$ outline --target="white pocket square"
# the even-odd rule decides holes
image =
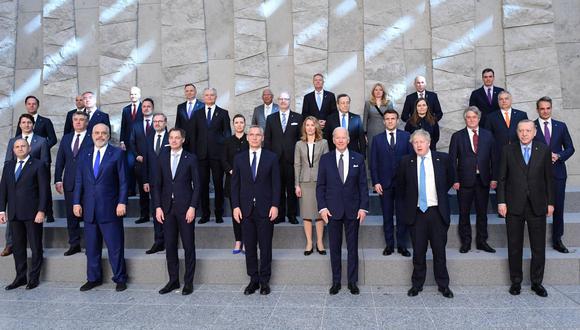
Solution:
[[[294,122],[290,124],[292,125],[290,126],[294,126],[299,124],[295,122]]]
[[[353,167],[353,168],[357,168],[360,166],[358,164],[354,164]]]

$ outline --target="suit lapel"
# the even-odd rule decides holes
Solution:
[[[528,170],[528,165],[526,165],[522,152],[520,143],[519,142],[512,145],[516,146],[514,148],[515,156],[517,161],[525,172],[529,171]],[[530,159],[531,161],[531,156]]]
[[[539,148],[537,143],[532,142],[532,144],[530,152],[531,152],[530,159],[528,165],[528,169],[539,161],[538,158],[540,156],[539,153]]]
[[[104,165],[105,165],[107,161],[111,158],[112,152],[112,151],[108,145],[107,148],[104,154],[104,155],[101,156],[101,159],[99,165],[99,171],[97,176],[96,179],[100,178],[100,177],[103,172]]]
[[[439,187],[438,180],[439,180],[444,177],[440,174],[442,169],[441,168],[441,163],[440,159],[438,155],[434,153],[432,153],[432,160],[435,178],[435,183],[436,191],[440,190],[437,188]]]
[[[174,180],[177,178],[180,173],[185,165],[184,164],[187,159],[188,159],[188,155],[185,155],[182,151],[178,165],[175,173]],[[171,156],[170,158],[170,163],[171,161]]]
[[[417,157],[417,155],[413,153],[410,159],[409,170],[411,174],[411,178],[413,185],[413,187],[417,187],[418,188],[417,166],[417,161],[416,163]]]
[[[465,145],[470,152],[474,154],[476,154],[475,153],[472,147],[469,133],[467,129],[468,128],[465,128],[463,133],[464,137],[464,141]]]
[[[348,181],[350,177],[354,175],[353,172],[354,172],[353,169],[355,165],[359,166],[357,165],[359,164],[355,164],[355,160],[354,156],[350,155],[349,154],[350,159],[349,160],[349,168],[347,176],[344,183],[342,184],[346,184]]]
[[[32,158],[29,158],[26,163],[24,163],[22,170],[18,179],[19,180],[15,180],[15,183],[18,183],[29,171],[30,166],[31,168]],[[15,166],[17,166],[18,166],[18,159],[16,159],[16,161]],[[15,168],[14,166],[12,174],[13,173],[14,173],[16,169],[16,167]],[[14,178],[15,178],[15,176],[11,176]]]

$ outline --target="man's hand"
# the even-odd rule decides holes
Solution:
[[[242,219],[242,213],[240,208],[239,207],[235,207],[233,211],[233,217],[236,222],[240,223]]]
[[[490,188],[492,189],[496,189],[497,187],[498,182],[496,181],[491,181],[490,184]]]
[[[63,193],[63,184],[62,182],[58,182],[55,184],[55,188],[58,193],[62,195]]]
[[[165,219],[164,217],[164,213],[161,207],[157,207],[156,210],[156,214],[155,216],[158,223],[163,224]]]
[[[323,128],[325,127],[326,120],[319,120],[319,123],[322,129]]]
[[[116,214],[118,217],[122,217],[125,216],[126,212],[126,205],[124,204],[118,204],[116,210]]]
[[[454,183],[452,187],[453,187],[454,190],[458,191],[460,188],[460,184],[461,183],[457,182],[455,183]]]
[[[150,185],[148,183],[144,183],[146,184],[143,184],[143,190],[148,193],[150,192]]]
[[[119,145],[120,148],[124,151],[126,151],[126,147],[123,141],[121,141]]]
[[[561,157],[558,154],[554,153],[552,153],[552,163],[554,163]]]
[[[45,213],[46,212],[38,211],[35,217],[34,222],[39,224],[44,222],[45,217]]]
[[[270,221],[275,221],[278,216],[278,208],[274,206],[273,205],[270,209],[269,213],[269,217]]]
[[[77,217],[82,217],[82,206],[77,204],[73,206],[73,214]]]
[[[507,213],[507,205],[504,203],[500,204],[498,204],[498,212],[501,216],[506,217]]]
[[[0,214],[0,224],[5,224],[6,222],[6,214],[7,213],[3,212],[1,213]]]
[[[358,210],[357,219],[357,221],[358,219],[361,225],[364,221],[366,217],[367,213],[366,211],[365,213],[365,211],[361,209],[362,210]]]
[[[547,217],[551,217],[553,214],[554,210],[554,206],[552,205],[548,205],[548,208]]]
[[[296,186],[295,189],[295,193],[298,198],[301,198],[302,196],[302,194],[300,186]]]
[[[374,188],[376,192],[380,195],[384,194],[383,193],[383,189],[381,184],[378,183],[374,185]]]
[[[186,213],[186,214],[185,218],[188,224],[192,222],[195,218],[195,208],[191,207],[189,207]]]
[[[142,163],[144,159],[143,156],[137,156],[136,159],[137,162]]]
[[[328,209],[323,209],[320,213],[320,215],[323,220],[327,225],[330,217],[332,216]]]

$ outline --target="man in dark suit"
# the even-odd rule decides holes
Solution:
[[[309,93],[304,96],[302,106],[302,117],[305,118],[309,116],[313,116],[318,119],[322,129],[325,126],[327,116],[336,112],[337,108],[335,96],[333,92],[323,90],[324,82],[324,76],[320,73],[316,73],[313,77],[313,81],[314,91]]]
[[[210,175],[210,171],[213,180],[216,223],[223,223],[223,216],[224,190],[223,183],[224,173],[221,163],[221,153],[222,155],[225,140],[231,135],[230,118],[227,110],[221,108],[215,104],[217,97],[217,91],[213,88],[206,88],[203,92],[203,96],[205,105],[203,111],[196,111],[194,114],[195,135],[192,145],[194,148],[194,154],[198,157],[201,182],[201,204],[202,214],[198,224],[208,223],[210,216],[209,193]]]
[[[332,274],[332,285],[329,291],[331,295],[337,294],[341,288],[343,227],[346,234],[346,239],[348,254],[347,271],[348,287],[352,295],[356,295],[361,292],[357,286],[358,278],[358,236],[359,226],[363,223],[369,208],[369,200],[364,157],[360,154],[348,149],[349,140],[348,131],[342,127],[337,127],[333,133],[333,139],[336,149],[323,155],[320,160],[316,191],[317,202],[320,215],[328,226]]]
[[[134,157],[134,161],[135,165],[133,169],[129,168],[128,172],[134,171],[133,173],[137,182],[139,192],[140,214],[140,218],[135,221],[136,224],[149,222],[150,218],[150,207],[149,192],[144,190],[143,169],[145,165],[145,156],[147,152],[147,142],[150,137],[155,134],[153,127],[153,117],[154,103],[152,99],[147,98],[142,101],[142,118],[134,123],[131,131],[128,145],[128,149]]]
[[[426,99],[429,109],[438,122],[440,121],[443,115],[443,113],[436,93],[431,91],[426,91],[426,79],[422,76],[417,76],[414,81],[414,84],[416,91],[406,96],[401,117],[402,120],[406,122],[410,118],[413,113],[415,109],[415,104],[417,99],[422,98]]]
[[[156,220],[164,226],[164,233],[167,251],[166,255],[169,281],[158,293],[165,294],[180,288],[179,277],[178,236],[180,236],[185,253],[185,265],[184,286],[181,295],[190,295],[193,291],[193,282],[196,262],[194,221],[196,211],[199,207],[200,185],[198,170],[198,162],[196,156],[185,151],[182,146],[185,141],[185,132],[178,128],[174,128],[169,131],[169,138],[170,150],[166,150],[160,155],[153,190],[154,205],[156,210]]]
[[[522,268],[522,257],[524,237],[524,226],[527,222],[531,252],[530,277],[533,291],[539,296],[544,297],[548,295],[546,290],[542,285],[545,263],[546,217],[552,216],[554,209],[554,197],[552,177],[552,156],[549,148],[545,144],[532,141],[536,133],[536,129],[533,121],[525,119],[519,122],[517,126],[518,143],[507,145],[502,149],[497,192],[498,212],[506,218],[506,227],[508,239],[508,255],[511,285],[509,292],[513,295],[520,294],[523,277]]]
[[[243,243],[245,248],[247,273],[250,278],[250,282],[244,291],[245,295],[253,294],[259,287],[261,295],[268,295],[270,291],[269,283],[271,275],[272,251],[272,241],[274,222],[278,215],[278,208],[280,204],[280,192],[281,187],[278,163],[276,154],[261,147],[264,137],[263,130],[258,126],[252,126],[249,130],[247,137],[249,145],[249,151],[243,151],[234,156],[233,173],[231,184],[231,198],[234,221],[241,223]],[[258,244],[260,250],[259,267],[257,252]]]
[[[86,149],[93,149],[93,143],[91,137],[87,135],[86,129],[88,122],[88,115],[80,110],[72,118],[74,131],[63,136],[59,146],[55,167],[55,188],[60,195],[64,193],[65,197],[69,249],[63,254],[68,257],[81,251],[80,240],[81,242],[81,233],[80,222],[82,218],[76,217],[73,213],[73,193],[75,185],[77,163],[79,156],[83,154]]]
[[[89,117],[89,120],[87,128],[87,134],[91,135],[93,127],[98,124],[101,123],[105,124],[109,129],[110,132],[111,127],[109,117],[109,115],[96,107],[96,98],[93,92],[88,91],[83,94],[83,98],[85,106],[85,111]]]
[[[262,93],[262,98],[263,104],[260,105],[254,108],[253,117],[252,115],[251,125],[255,125],[260,126],[264,131],[267,117],[271,114],[279,111],[279,105],[273,102],[273,93],[269,88],[265,88]]]
[[[286,92],[282,92],[278,98],[279,104],[279,111],[270,115],[267,119],[264,137],[264,148],[274,152],[278,157],[280,168],[281,189],[280,190],[280,210],[276,223],[284,222],[287,214],[290,223],[295,224],[299,224],[296,218],[297,212],[297,198],[295,194],[294,159],[295,145],[300,137],[303,117],[299,114],[290,110],[290,95]]]
[[[449,287],[449,276],[446,265],[446,253],[447,233],[450,222],[450,212],[448,192],[454,181],[453,169],[447,154],[430,150],[430,134],[420,128],[411,135],[411,141],[415,153],[403,157],[398,169],[398,188],[404,193],[405,207],[405,218],[410,230],[413,247],[413,263],[412,286],[408,292],[408,296],[415,296],[422,291],[426,276],[426,253],[429,244],[433,254],[433,263],[435,282],[437,283],[439,292],[446,298],[452,298],[453,294]]]
[[[135,173],[136,161],[136,156],[133,149],[131,149],[130,141],[134,123],[139,123],[143,122],[143,117],[141,99],[141,89],[135,86],[130,88],[130,103],[122,109],[121,118],[121,124],[119,140],[119,146],[126,153],[127,165],[127,176],[129,188],[129,196],[135,196],[135,191],[136,177]]]
[[[470,216],[471,206],[475,200],[476,218],[476,249],[492,253],[496,250],[487,244],[488,235],[487,226],[487,209],[489,197],[489,189],[497,188],[497,158],[498,154],[495,150],[495,142],[491,132],[479,127],[481,113],[477,107],[471,106],[462,113],[467,127],[454,133],[451,138],[449,153],[449,157],[455,173],[455,181],[453,187],[456,191],[460,210],[458,231],[461,242],[460,253],[467,253],[471,248],[472,237],[471,233]]]
[[[183,129],[186,133],[185,142],[183,148],[191,153],[194,147],[190,144],[195,135],[194,113],[199,110],[203,110],[205,107],[204,103],[197,99],[196,98],[197,91],[195,85],[192,83],[188,83],[184,85],[184,92],[186,101],[178,105],[177,109],[175,127]]]
[[[101,264],[103,239],[107,246],[109,260],[113,275],[113,280],[116,284],[116,291],[126,291],[127,276],[124,255],[124,241],[123,218],[126,213],[126,207],[128,199],[128,191],[126,175],[126,160],[122,150],[109,144],[110,134],[109,128],[105,124],[99,123],[94,126],[92,133],[94,148],[84,150],[78,161],[73,198],[73,215],[84,218],[84,233],[86,245],[87,267],[87,281],[79,290],[84,291],[90,290],[102,284],[102,271]]]
[[[8,220],[13,232],[13,251],[16,269],[16,278],[12,283],[5,287],[6,290],[11,290],[27,284],[26,289],[35,289],[38,285],[43,258],[42,237],[43,223],[48,200],[48,188],[49,177],[48,170],[44,162],[29,156],[30,148],[28,142],[20,138],[14,142],[13,149],[16,159],[5,163],[0,184],[0,223],[4,224]],[[32,254],[30,271],[27,275],[27,242],[30,246]],[[9,215],[5,216],[8,208]]]
[[[413,148],[409,142],[410,134],[404,130],[397,129],[399,115],[395,110],[387,109],[383,115],[385,128],[385,131],[373,137],[370,158],[370,170],[372,183],[376,192],[378,193],[380,197],[383,215],[383,229],[386,246],[383,252],[383,256],[391,255],[394,251],[395,241],[394,236],[393,215],[396,209],[396,230],[397,252],[406,257],[410,257],[411,255],[407,248],[408,246],[408,230],[404,217],[403,194],[397,191],[396,177],[398,166],[402,157],[413,152]]]
[[[339,94],[337,98],[338,110],[327,117],[326,124],[324,131],[325,140],[329,141],[329,151],[335,150],[335,146],[333,142],[332,135],[335,128],[340,127],[346,128],[349,133],[350,141],[348,147],[351,150],[363,155],[366,155],[366,140],[362,120],[360,116],[351,112],[350,111],[350,97],[346,94]]]
[[[469,106],[476,106],[480,110],[481,114],[480,126],[485,127],[486,116],[500,109],[498,101],[498,94],[505,89],[500,87],[494,86],[494,72],[492,68],[487,68],[482,71],[483,86],[473,91],[472,92],[469,101]]]
[[[63,136],[70,133],[74,131],[73,124],[73,120],[72,118],[75,113],[79,111],[85,112],[84,101],[83,96],[78,94],[75,98],[75,108],[67,112],[66,116],[64,129],[63,132]]]
[[[552,102],[551,98],[544,96],[537,101],[536,105],[539,118],[535,120],[536,132],[534,140],[541,143],[545,143],[551,151],[553,182],[553,186],[555,199],[552,230],[552,238],[553,248],[562,253],[568,253],[568,250],[561,240],[564,232],[564,207],[567,172],[565,162],[573,155],[575,151],[572,140],[567,127],[565,123],[552,119]]]
[[[147,193],[151,193],[152,198],[153,196],[152,191],[154,187],[156,178],[159,156],[164,152],[169,149],[168,144],[169,144],[168,135],[166,127],[167,123],[167,117],[162,113],[155,113],[153,116],[153,121],[154,133],[149,135],[146,140],[147,144],[144,160],[144,165],[142,166],[143,190]],[[154,221],[154,244],[150,249],[146,251],[146,254],[151,254],[165,250],[165,244],[163,224],[156,221]]]

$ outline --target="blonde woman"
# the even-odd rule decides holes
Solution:
[[[394,110],[394,103],[386,96],[385,87],[382,83],[378,82],[372,86],[370,97],[368,101],[365,102],[363,120],[363,125],[368,141],[368,145],[372,147],[372,138],[380,133],[384,133],[384,120],[383,116],[386,110]],[[370,151],[370,148],[366,149]]]
[[[301,133],[301,140],[296,143],[295,150],[294,166],[295,176],[295,191],[296,195],[299,199],[300,209],[300,213],[303,218],[305,234],[307,243],[304,253],[305,256],[312,254],[314,249],[312,238],[312,222],[315,221],[316,233],[317,240],[316,245],[317,252],[322,255],[326,255],[323,239],[324,227],[324,222],[319,217],[316,200],[316,187],[319,163],[321,155],[329,151],[327,141],[322,138],[322,130],[318,120],[312,116],[307,116],[303,122]]]

